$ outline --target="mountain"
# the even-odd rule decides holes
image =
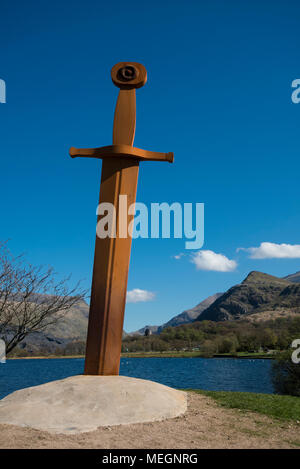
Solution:
[[[160,334],[162,330],[168,327],[173,327],[193,322],[204,311],[218,298],[223,294],[221,293],[217,293],[211,296],[210,296],[191,309],[186,310],[171,319],[167,322],[160,326],[152,326],[148,325],[142,328],[137,331],[130,333],[130,335],[144,335],[147,328],[153,334]]]
[[[197,318],[211,305],[224,293],[217,293],[211,296],[210,296],[201,302],[193,308],[185,311],[176,316],[163,325],[159,329],[159,333],[163,329],[167,327],[173,327],[193,322]]]
[[[129,336],[139,335],[145,335],[146,330],[149,330],[150,332],[150,334],[156,334],[160,333],[157,331],[162,327],[160,326],[154,325],[156,326],[151,325],[147,325],[143,327],[136,331],[128,333]]]
[[[225,293],[217,293],[207,298],[193,308],[184,311],[160,326],[146,326],[128,335],[144,335],[146,328],[154,334],[158,334],[167,327],[172,327],[204,320],[218,321],[233,320],[244,318],[255,320],[265,316],[269,319],[275,317],[275,313],[280,311],[281,316],[300,313],[300,271],[282,278],[278,278],[261,272],[253,271],[245,279],[242,283],[234,286]],[[73,307],[66,313],[65,317],[56,324],[48,327],[42,332],[30,334],[19,344],[19,348],[33,354],[46,353],[54,353],[60,350],[69,353],[84,353],[87,330],[89,308],[88,304],[83,301]],[[33,302],[38,303],[45,299],[37,295]],[[124,331],[123,337],[127,335]]]
[[[289,276],[284,277],[284,279],[288,280],[290,282],[296,283],[300,283],[300,271],[297,272],[293,274],[287,275]]]
[[[30,354],[49,353],[54,353],[59,349],[63,350],[72,343],[81,344],[81,349],[84,349],[84,344],[86,339],[89,309],[88,305],[85,301],[81,301],[66,312],[64,317],[55,324],[46,327],[43,331],[30,334],[21,342],[16,346],[20,350],[24,350]],[[44,300],[41,295],[37,295],[36,299],[33,303],[38,303]]]
[[[300,308],[300,284],[296,284],[284,279],[278,278],[261,272],[253,271],[246,277],[242,283],[232,287],[196,318],[196,322],[205,320],[218,321],[235,320],[243,318],[255,313],[266,311],[275,311],[281,308],[287,309],[286,313],[292,312],[292,308]]]
[[[83,354],[85,350],[85,345],[87,333],[89,306],[85,301],[80,301],[79,303],[68,310],[63,318],[59,320],[56,324],[46,327],[44,331],[30,334],[18,345],[18,348],[32,354],[47,353],[54,353],[60,349],[70,353]],[[37,294],[31,302],[35,303],[39,303],[44,300],[45,295],[41,295]],[[123,337],[127,335],[124,331],[123,333]]]

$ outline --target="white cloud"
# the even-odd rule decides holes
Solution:
[[[300,245],[282,244],[277,244],[269,242],[262,242],[259,247],[239,248],[238,251],[243,250],[250,253],[250,258],[255,259],[280,258],[300,258]]]
[[[184,255],[184,253],[180,253],[176,255],[171,256],[173,257],[173,258],[177,260],[181,259]]]
[[[146,290],[138,289],[134,289],[130,291],[127,291],[127,297],[126,299],[127,303],[147,302],[152,300],[155,298],[155,294],[152,292]]]
[[[210,250],[200,250],[200,251],[193,253],[191,261],[195,264],[197,269],[202,270],[217,271],[224,272],[228,272],[232,271],[236,269],[237,265],[236,261],[228,259],[225,255],[216,253]]]

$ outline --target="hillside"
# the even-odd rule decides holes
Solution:
[[[173,318],[159,328],[159,334],[165,327],[174,327],[180,325],[187,324],[194,321],[197,318],[211,305],[221,296],[224,294],[222,293],[217,293],[211,296],[210,296],[191,309],[186,310]]]
[[[194,321],[208,320],[217,321],[234,320],[244,318],[252,314],[257,314],[267,312],[262,318],[273,316],[275,317],[295,314],[294,308],[300,307],[300,271],[289,275],[284,278],[280,278],[257,271],[251,271],[241,284],[236,285],[232,287],[225,293],[217,293],[207,298],[203,301],[193,308],[184,311],[167,322],[160,326],[154,326],[148,325],[128,335],[144,335],[147,328],[153,334],[159,334],[167,327],[175,327],[181,325],[188,324]],[[260,316],[256,316],[257,321]]]
[[[160,326],[153,326],[147,325],[140,329],[134,332],[130,333],[130,335],[144,335],[146,330],[149,329],[152,334],[160,334],[165,328],[170,327],[175,327],[181,325],[190,323],[194,321],[201,314],[213,303],[223,294],[221,293],[217,293],[211,296],[210,296],[201,302],[193,308],[186,310],[172,318],[167,322]]]
[[[89,305],[85,301],[81,301],[77,306],[73,306],[57,324],[49,326],[43,331],[30,334],[13,350],[12,354],[17,354],[25,352],[32,355],[60,353],[73,354],[84,354],[87,333],[89,309]],[[41,299],[42,295],[37,295],[34,302],[38,303]],[[123,338],[127,335],[123,330]]]
[[[78,351],[83,351],[86,338],[88,319],[89,307],[87,303],[82,300],[78,305],[71,308],[58,323],[47,327],[44,331],[30,334],[23,340],[13,352],[15,354],[24,351],[29,354],[50,353],[54,353],[60,349],[63,350],[71,344],[76,343],[80,350]],[[40,301],[39,295],[37,295],[36,302]]]
[[[149,328],[156,338],[169,327],[183,326],[188,325],[196,321],[208,320],[217,322],[222,321],[245,319],[255,322],[272,320],[278,318],[285,318],[289,316],[300,316],[300,284],[297,280],[299,276],[299,272],[288,276],[283,279],[259,272],[253,271],[245,279],[242,283],[234,286],[224,293],[217,293],[207,298],[193,308],[184,311],[160,326],[147,326],[134,333],[129,334],[128,339],[133,336],[144,336],[145,329]],[[38,354],[60,353],[73,354],[83,354],[85,349],[89,307],[83,300],[80,304],[68,311],[64,319],[54,326],[50,326],[42,332],[29,335],[20,344],[17,353]],[[34,300],[38,303],[40,301],[39,296]],[[128,334],[124,332],[123,338]]]
[[[297,272],[293,274],[287,275],[289,276],[284,277],[284,279],[288,280],[290,282],[296,283],[300,283],[300,271]]]
[[[256,271],[253,271],[246,277],[242,283],[232,287],[196,318],[196,321],[210,320],[213,321],[220,321],[235,320],[245,318],[249,315],[268,310],[275,310],[279,308],[285,308],[287,314],[295,309],[300,307],[300,284],[291,283],[290,281]]]

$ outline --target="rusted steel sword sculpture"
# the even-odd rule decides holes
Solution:
[[[88,149],[78,149],[71,147],[70,152],[70,157],[90,157],[103,159],[100,193],[100,204],[106,202],[113,204],[116,210],[116,237],[96,238],[92,286],[84,373],[88,375],[119,375],[119,369],[128,273],[131,247],[131,237],[128,233],[128,227],[134,216],[127,215],[127,237],[120,233],[119,218],[119,195],[127,195],[127,213],[129,205],[135,204],[139,166],[139,161],[166,161],[173,162],[173,153],[160,153],[143,150],[133,147],[136,122],[136,106],[135,89],[143,86],[147,80],[147,73],[145,67],[138,63],[122,62],[115,65],[111,71],[112,82],[120,89],[115,111],[113,130],[113,145],[100,148]]]

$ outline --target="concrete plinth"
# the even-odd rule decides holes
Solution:
[[[0,423],[10,424],[29,427],[54,433],[72,434],[91,431],[101,426],[107,426],[157,421],[176,417],[184,413],[187,407],[186,393],[168,387],[151,381],[121,376],[91,376],[80,375],[16,391],[0,401]]]

